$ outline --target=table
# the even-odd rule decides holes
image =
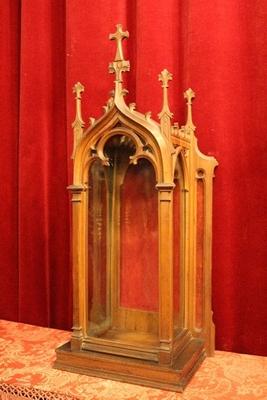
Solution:
[[[91,377],[76,374],[57,370],[52,368],[55,357],[55,348],[70,339],[70,332],[63,331],[7,321],[0,320],[0,400],[9,400],[37,399],[52,400],[133,400],[251,400],[256,399],[267,400],[267,357],[256,356],[216,351],[215,357],[206,359],[187,387],[185,391],[181,394]]]

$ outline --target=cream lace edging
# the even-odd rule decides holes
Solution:
[[[12,385],[0,382],[0,399],[3,400],[29,399],[32,400],[79,400],[79,397],[74,397],[70,395],[67,395],[60,393],[46,391],[32,387]]]

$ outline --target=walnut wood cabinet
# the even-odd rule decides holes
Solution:
[[[117,31],[109,37],[117,42],[115,60],[109,64],[109,71],[115,75],[115,88],[104,109],[104,115],[97,120],[91,118],[89,127],[85,127],[81,111],[81,98],[84,87],[78,82],[74,87],[76,98],[76,117],[73,124],[74,138],[73,158],[74,162],[73,184],[68,188],[72,194],[73,223],[72,227],[73,245],[73,331],[71,341],[57,349],[55,367],[70,371],[177,391],[181,392],[206,355],[212,356],[214,349],[214,325],[212,320],[211,289],[212,184],[216,160],[201,153],[198,148],[192,116],[192,101],[195,93],[189,88],[184,94],[187,106],[187,120],[185,125],[172,124],[172,114],[168,102],[168,85],[173,76],[165,69],[159,74],[163,95],[162,110],[159,115],[159,123],[153,120],[150,113],[143,114],[137,111],[135,103],[127,104],[124,99],[127,92],[123,86],[123,73],[129,71],[130,65],[123,55],[122,41],[130,35],[124,32],[121,25],[117,25]]]

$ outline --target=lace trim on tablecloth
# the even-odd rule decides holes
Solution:
[[[15,400],[20,399],[41,400],[81,400],[77,397],[72,397],[74,396],[59,393],[51,392],[46,391],[31,387],[24,386],[11,385],[4,383],[0,383],[0,400]]]

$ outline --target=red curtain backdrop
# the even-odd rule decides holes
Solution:
[[[47,1],[34,1],[1,0],[0,9],[1,68],[0,79],[1,95],[0,106],[1,124],[0,177],[2,183],[0,205],[1,220],[0,233],[0,277],[1,281],[0,318],[23,321],[35,324],[66,328],[71,326],[71,309],[69,239],[69,203],[66,188],[68,182],[67,173],[68,157],[66,127],[66,104],[65,89],[66,81],[65,2],[61,0],[55,2]]]
[[[172,112],[180,123],[184,122],[183,91],[190,86],[197,92],[193,113],[201,150],[216,157],[220,164],[216,172],[214,193],[213,242],[213,305],[216,328],[216,345],[218,349],[266,355],[267,329],[267,183],[267,131],[265,122],[267,97],[266,83],[267,69],[267,3],[260,0],[213,0],[149,0],[145,1],[79,0],[58,1],[42,0],[0,0],[0,38],[1,42],[0,105],[1,126],[0,169],[1,188],[0,207],[0,318],[8,319],[61,328],[71,328],[71,276],[69,235],[70,207],[66,186],[71,182],[71,160],[72,133],[70,127],[74,114],[74,103],[71,88],[76,81],[81,81],[87,89],[83,97],[83,114],[85,121],[90,116],[99,116],[112,87],[113,76],[108,75],[107,66],[114,56],[114,43],[109,43],[107,35],[115,30],[115,24],[119,22],[131,32],[126,52],[131,62],[131,72],[127,77],[127,86],[130,91],[127,101],[136,101],[138,109],[143,112],[151,110],[155,119],[161,108],[161,90],[157,77],[162,68],[167,68],[175,75],[169,89]]]

